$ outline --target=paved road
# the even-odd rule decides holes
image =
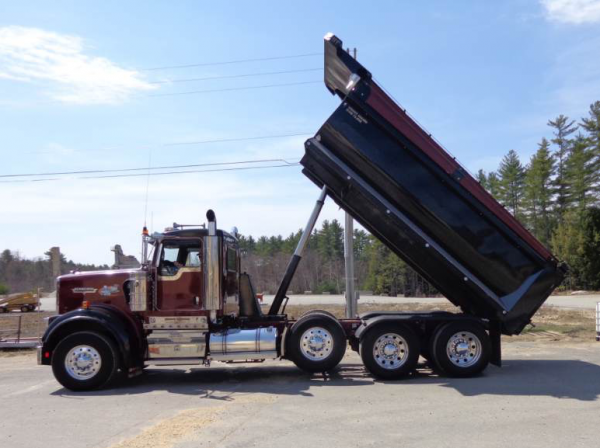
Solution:
[[[600,294],[592,294],[588,295],[560,296],[552,296],[546,302],[547,305],[569,308],[595,309],[597,302],[600,302]],[[367,296],[361,296],[358,305],[368,303],[380,304],[417,303],[427,303],[431,304],[440,303],[448,303],[446,299],[442,298],[423,298],[401,297]],[[341,295],[291,295],[289,304],[299,304],[320,305],[345,304],[345,298]],[[270,304],[274,296],[269,295],[264,297],[264,302]]]
[[[47,297],[42,297],[40,300],[40,310],[43,311],[56,311],[56,297],[55,293],[51,293],[46,296]]]
[[[600,294],[589,295],[561,296],[554,296],[550,297],[546,303],[550,305],[566,308],[574,308],[595,309],[598,302],[600,302]]]
[[[505,345],[505,366],[501,369],[491,366],[482,377],[458,380],[437,377],[425,369],[409,380],[398,382],[379,382],[366,375],[357,356],[351,352],[337,372],[328,377],[305,375],[288,362],[269,362],[262,365],[214,365],[210,368],[149,368],[145,375],[119,388],[91,393],[72,393],[62,388],[52,378],[50,368],[35,366],[33,355],[0,359],[0,446],[9,448],[143,448],[215,448],[259,446],[263,448],[290,446],[297,448],[321,446],[328,447],[475,447],[480,448],[506,446],[538,448],[597,446],[600,408],[600,344],[584,343],[574,345],[516,342]]]

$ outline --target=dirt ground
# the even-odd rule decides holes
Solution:
[[[51,312],[36,311],[27,313],[13,312],[4,314],[0,314],[0,337],[16,337],[19,316],[21,319],[21,337],[40,337],[43,333],[46,327],[46,321],[43,319],[57,313]]]
[[[534,341],[538,340],[574,342],[587,342],[595,340],[595,311],[586,309],[565,309],[549,306],[543,306],[536,314],[533,319],[533,326],[528,326],[519,337],[505,337],[503,341],[508,342],[517,340],[526,341]],[[360,304],[359,313],[365,313],[373,311],[432,311],[437,310],[453,312],[461,312],[451,304],[409,304]],[[293,318],[297,318],[312,308],[311,306],[301,306],[295,305],[287,307],[286,312]],[[344,306],[336,305],[325,305],[318,308],[331,312],[338,318],[344,317],[345,310]]]
[[[583,309],[567,309],[549,306],[543,306],[536,314],[533,319],[533,326],[528,326],[519,337],[505,337],[504,342],[521,341],[544,341],[587,342],[595,340],[595,310]],[[16,331],[17,317],[21,315],[22,322],[21,337],[41,337],[46,327],[45,318],[55,314],[51,312],[33,312],[31,313],[11,313],[7,315],[0,315],[0,337],[10,337],[9,332]],[[374,311],[429,311],[438,310],[454,312],[459,312],[459,309],[450,304],[431,304],[408,303],[404,304],[360,304],[358,313],[364,313]],[[286,312],[290,318],[296,319],[306,312],[316,307],[311,305],[291,305],[286,308]],[[338,318],[344,317],[345,309],[343,305],[321,305],[317,308],[333,313]],[[0,356],[11,356],[10,352],[0,351]]]

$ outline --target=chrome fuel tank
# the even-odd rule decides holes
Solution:
[[[231,329],[216,333],[211,334],[209,341],[210,358],[220,361],[251,360],[257,360],[272,359],[277,357],[277,329],[273,327],[250,329]]]

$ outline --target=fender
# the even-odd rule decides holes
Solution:
[[[471,320],[480,324],[486,327],[486,324],[481,319],[465,314],[456,314],[445,312],[425,312],[420,314],[410,313],[406,314],[400,313],[393,312],[389,313],[371,313],[363,316],[363,323],[356,329],[355,336],[358,340],[362,340],[368,331],[376,325],[385,322],[403,323],[430,322],[434,322],[438,321],[441,323],[453,320]]]
[[[59,316],[51,320],[42,338],[42,355],[41,364],[50,365],[53,350],[62,338],[69,334],[80,331],[97,331],[111,337],[118,347],[123,369],[127,372],[143,365],[145,348],[143,340],[141,323],[137,323],[133,318],[117,308],[109,305],[99,304],[86,309],[77,309]]]

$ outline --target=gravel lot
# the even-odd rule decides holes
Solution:
[[[561,295],[551,296],[545,304],[549,305],[570,308],[578,308],[595,309],[597,302],[600,302],[600,294],[584,294],[580,295]],[[401,297],[369,296],[361,296],[359,304],[404,304],[409,303],[432,304],[445,304],[449,302],[444,298],[423,298]],[[325,305],[344,304],[346,299],[341,295],[290,295],[290,299],[289,303],[292,305]],[[41,310],[51,312],[56,309],[54,293],[50,293],[45,297],[41,299]],[[274,296],[267,294],[264,298],[264,304],[270,304]]]
[[[0,358],[0,447],[15,448],[93,447],[130,448],[153,447],[279,447],[290,444],[295,448],[321,446],[340,447],[400,446],[405,447],[584,447],[597,446],[600,386],[600,343],[521,342],[505,344],[505,364],[503,368],[490,367],[482,377],[459,380],[438,377],[424,367],[414,378],[398,382],[375,381],[365,373],[356,354],[349,352],[338,371],[328,376],[304,374],[288,362],[271,361],[261,365],[226,365],[215,363],[213,367],[149,368],[144,375],[113,389],[89,393],[73,393],[63,389],[53,378],[49,367],[36,366],[32,353]]]

